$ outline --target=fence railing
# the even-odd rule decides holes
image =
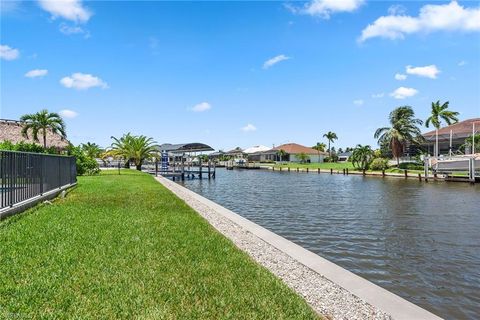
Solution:
[[[18,203],[43,194],[52,190],[61,188],[71,184],[76,183],[76,162],[75,157],[22,152],[8,151],[0,150],[0,209],[13,206]]]

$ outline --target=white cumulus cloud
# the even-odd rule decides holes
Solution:
[[[353,105],[354,104],[358,106],[360,106],[364,104],[364,100],[360,99],[357,99],[353,101]]]
[[[59,111],[60,116],[64,117],[65,118],[74,118],[78,116],[78,113],[72,110],[66,109],[64,109]]]
[[[12,48],[7,45],[0,45],[0,58],[6,60],[14,60],[18,58],[19,56],[19,50],[17,49]]]
[[[414,96],[418,93],[418,90],[417,90],[413,88],[404,87],[400,87],[398,88],[389,95],[396,99],[403,99]]]
[[[305,14],[320,17],[324,19],[329,19],[332,14],[340,12],[352,12],[358,9],[364,2],[364,0],[312,0],[304,5],[303,7],[287,6],[292,12],[300,14]]]
[[[436,79],[438,74],[440,73],[440,70],[435,66],[437,65],[427,65],[429,66],[418,67],[406,66],[406,72],[407,74],[416,75],[421,77],[425,77],[433,79]]]
[[[39,0],[40,7],[51,14],[53,18],[60,17],[69,20],[77,22],[87,22],[92,15],[91,11],[84,7],[81,0]]]
[[[25,77],[31,78],[42,77],[48,74],[48,70],[44,69],[35,69],[28,71],[25,75]]]
[[[461,67],[466,65],[468,63],[464,60],[463,60],[459,62],[458,61],[458,66],[460,66]]]
[[[108,88],[108,85],[101,79],[97,77],[90,74],[75,73],[70,76],[65,77],[60,80],[60,83],[67,88],[71,88],[79,90],[85,90],[93,87]]]
[[[257,130],[257,128],[252,124],[248,124],[240,129],[243,131],[246,132],[252,132]]]
[[[282,54],[280,55],[278,55],[264,62],[263,67],[263,69],[267,69],[280,62],[283,61],[290,59],[292,59],[291,58]]]
[[[480,31],[480,7],[471,8],[467,8],[460,5],[455,0],[447,4],[438,4],[425,5],[421,8],[418,16],[416,17],[403,14],[391,14],[387,16],[382,16],[362,30],[362,33],[358,40],[361,42],[371,38],[378,37],[390,39],[404,39],[405,35],[419,32],[428,33],[438,31],[451,31],[474,32]]]
[[[402,81],[407,79],[407,75],[403,74],[402,74],[396,73],[398,74],[394,74],[396,75],[394,76],[396,80]]]
[[[202,103],[197,104],[192,107],[192,111],[197,112],[203,112],[208,110],[211,109],[211,105],[210,104],[206,102],[202,102]]]

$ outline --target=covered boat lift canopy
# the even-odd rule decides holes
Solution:
[[[210,151],[214,151],[214,149],[208,145],[202,143],[198,143],[197,142],[193,143],[173,144],[166,143],[159,146],[159,150],[163,152],[167,152],[179,154],[185,153],[198,152]]]

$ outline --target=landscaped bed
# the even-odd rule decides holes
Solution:
[[[50,205],[46,204],[0,222],[0,318],[138,318],[142,319],[159,318],[224,318],[247,319],[255,318],[288,319],[296,318],[309,319],[318,317],[305,301],[269,272],[257,264],[214,229],[192,209],[148,175],[123,169],[121,176],[117,171],[105,172],[98,176],[80,177],[78,186],[63,199],[58,199]]]

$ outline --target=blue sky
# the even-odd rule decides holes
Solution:
[[[77,0],[51,2],[46,0],[13,2],[2,0],[1,25],[1,58],[0,117],[10,119],[45,108],[65,114],[69,139],[75,144],[90,141],[109,146],[111,137],[128,132],[150,136],[160,143],[205,142],[217,149],[228,149],[262,144],[268,146],[291,142],[313,145],[328,131],[335,131],[339,137],[336,147],[354,146],[359,143],[377,146],[372,134],[376,128],[387,125],[389,112],[397,106],[411,105],[420,119],[428,117],[431,100],[450,101],[451,108],[460,112],[462,119],[480,117],[480,10],[478,2],[414,2],[345,0],[341,2],[318,0],[311,2],[138,2],[81,2]]]

